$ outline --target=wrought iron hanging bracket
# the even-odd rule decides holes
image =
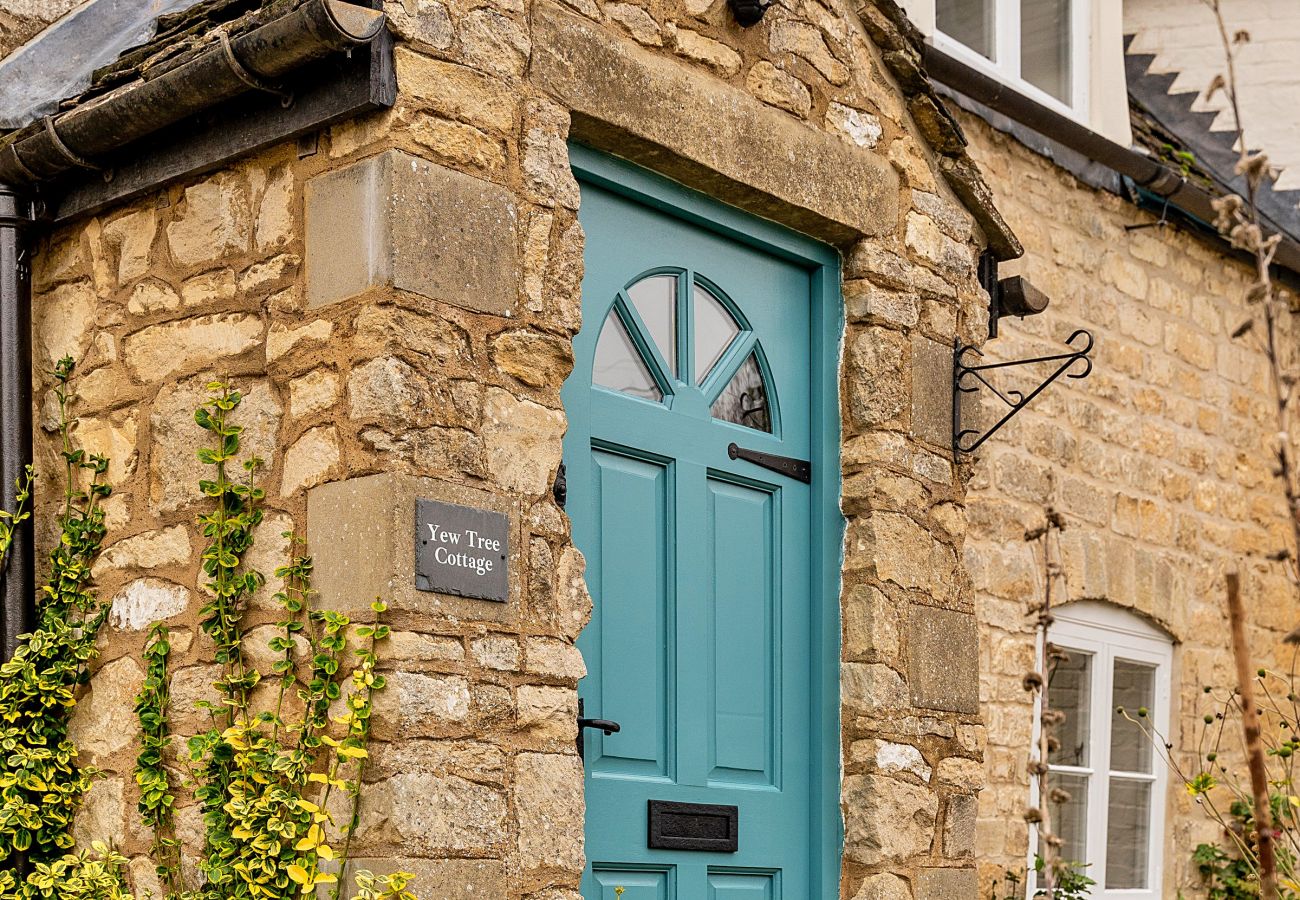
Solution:
[[[1089,355],[1094,347],[1094,338],[1088,330],[1078,329],[1066,341],[1072,352],[1034,358],[976,365],[970,357],[982,357],[982,352],[973,345],[955,345],[953,381],[953,442],[954,458],[959,453],[972,453],[1022,409],[1035,399],[1042,391],[1062,375],[1076,379],[1087,377],[1092,372],[1093,362]],[[991,392],[1009,408],[996,423],[982,433],[977,428],[963,428],[961,420],[961,394],[979,392],[982,386]],[[999,391],[986,377],[985,373],[999,369],[1011,368],[1042,363],[1059,363],[1049,376],[1027,394],[1016,390]]]

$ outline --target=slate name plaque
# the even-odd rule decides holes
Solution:
[[[493,511],[456,505],[425,499],[416,499],[415,562],[415,585],[418,590],[500,602],[508,600],[509,521],[507,515]]]

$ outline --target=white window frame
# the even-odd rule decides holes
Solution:
[[[1088,860],[1085,874],[1096,881],[1089,895],[1096,900],[1156,900],[1163,895],[1165,807],[1167,803],[1168,777],[1163,748],[1152,747],[1152,774],[1111,771],[1109,765],[1114,660],[1119,659],[1152,665],[1156,668],[1151,725],[1169,741],[1171,713],[1172,642],[1166,635],[1131,612],[1103,603],[1082,600],[1058,608],[1050,634],[1051,643],[1061,648],[1093,654],[1090,691],[1089,767],[1052,766],[1052,771],[1090,776],[1086,840]],[[1111,775],[1144,780],[1152,782],[1148,856],[1148,886],[1144,889],[1106,889],[1106,816]],[[1031,826],[1028,852],[1029,896],[1037,889],[1033,866],[1038,844],[1037,828]],[[1034,747],[1039,735],[1039,702],[1034,703]],[[1036,787],[1031,792],[1031,804],[1039,804]],[[1041,667],[1043,647],[1037,648]]]
[[[935,27],[932,40],[936,47],[972,67],[1009,84],[1019,92],[1044,105],[1087,125],[1090,120],[1090,85],[1092,78],[1092,0],[1071,0],[1070,44],[1071,90],[1070,102],[1066,103],[1021,78],[1021,0],[994,0],[993,56],[991,60]]]

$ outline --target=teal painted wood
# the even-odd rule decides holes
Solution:
[[[840,542],[836,353],[840,331],[837,258],[829,249],[579,146],[570,151],[582,188],[581,220],[587,237],[583,330],[575,344],[576,367],[562,394],[570,424],[565,451],[574,539],[587,558],[594,617],[579,641],[589,672],[580,687],[588,715],[622,722],[619,735],[587,734],[587,900],[603,898],[683,900],[829,897],[836,895],[842,834],[838,805],[838,595]],[[647,806],[650,799],[737,805],[740,811],[740,850],[734,854],[647,849]],[[659,404],[592,385],[592,368],[602,324],[615,305],[666,397]],[[706,282],[748,329],[696,388],[688,284],[697,278]],[[772,434],[712,419],[709,405],[757,344],[773,410]],[[668,360],[654,346],[625,289],[656,271],[680,275],[678,349]],[[812,486],[727,456],[732,440],[746,447],[814,461]]]

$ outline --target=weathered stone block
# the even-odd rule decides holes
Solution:
[[[341,450],[337,433],[333,427],[321,426],[307,431],[286,451],[280,493],[282,497],[288,497],[305,488],[313,486],[327,479],[337,468],[341,460]]]
[[[400,845],[413,854],[436,856],[450,851],[483,853],[496,845],[507,832],[508,805],[504,793],[496,787],[479,784],[454,775],[443,776],[420,773],[402,773],[368,786],[365,795],[365,808],[356,837],[364,843]]]
[[[950,859],[959,859],[974,856],[977,831],[978,798],[974,796],[955,796],[948,799],[946,806],[943,834],[943,855]]]
[[[867,865],[904,861],[916,856],[930,852],[938,809],[938,797],[928,788],[883,775],[847,776],[844,780],[842,801],[845,824],[845,855],[851,860]]]
[[[502,487],[532,495],[542,495],[549,489],[553,474],[557,471],[562,453],[562,439],[566,422],[564,414],[496,388],[490,388],[484,406],[483,437],[487,455],[489,472]]]
[[[349,611],[364,610],[375,597],[382,597],[396,610],[455,617],[462,620],[499,622],[516,620],[522,586],[526,580],[524,543],[519,513],[510,499],[478,490],[409,475],[379,474],[319,485],[308,491],[307,536],[315,559],[314,582],[323,607]],[[507,514],[510,520],[509,600],[503,604],[415,590],[415,501],[417,497],[488,509]]]
[[[481,900],[507,895],[508,883],[504,864],[498,859],[443,859],[397,858],[386,857],[382,858],[355,858],[351,870],[364,869],[380,876],[400,871],[415,875],[413,886],[421,895],[441,900]]]
[[[210,394],[206,386],[212,378],[205,374],[163,386],[155,399],[151,413],[150,478],[150,496],[157,512],[170,512],[203,499],[198,489],[199,471],[196,467],[195,450],[206,438],[194,423],[194,411]],[[260,457],[268,470],[275,465],[278,454],[277,438],[282,409],[277,395],[268,381],[243,379],[240,385],[244,396],[239,408],[232,416],[234,423],[243,426],[242,449],[247,455]]]
[[[226,361],[255,348],[262,343],[264,327],[260,318],[254,315],[228,313],[150,326],[127,337],[124,350],[126,362],[136,376],[145,381],[162,380],[173,374]]]
[[[134,712],[134,699],[141,689],[144,681],[144,671],[132,657],[124,657],[108,663],[95,672],[89,693],[73,708],[69,723],[69,736],[79,750],[99,759],[122,749],[135,741],[138,726]],[[115,832],[100,832],[94,837],[100,840],[117,836]]]
[[[698,69],[653,53],[555,5],[543,4],[535,12],[532,73],[539,84],[573,109],[572,136],[598,146],[617,147],[620,155],[758,214],[834,242],[891,231],[897,220],[898,178],[886,159],[798,121],[721,82],[701,77]],[[709,128],[682,128],[682,121],[709,122]]]
[[[394,672],[389,678],[386,690],[377,695],[375,702],[375,736],[383,740],[415,737],[434,736],[461,725],[468,720],[470,712],[470,692],[467,680],[461,676],[429,675],[405,672]]]
[[[128,631],[144,631],[155,622],[167,619],[185,612],[190,602],[190,592],[181,585],[155,578],[142,578],[131,582],[113,598],[110,613],[110,623],[115,628]]]
[[[247,181],[236,172],[222,172],[187,188],[184,193],[184,206],[166,230],[168,243],[174,260],[182,266],[198,264],[218,259],[224,255],[240,253],[248,249],[252,227]]]
[[[516,763],[515,800],[519,826],[518,853],[520,865],[525,871],[551,867],[573,871],[581,869],[584,863],[582,844],[578,838],[583,832],[583,771],[577,755],[541,754],[528,753],[519,755]]]
[[[880,873],[866,878],[853,900],[911,900],[912,894],[906,881],[895,875],[888,873]]]
[[[188,530],[183,526],[178,526],[146,532],[114,542],[98,558],[92,568],[92,575],[99,580],[109,571],[130,568],[150,569],[170,565],[184,564],[189,561],[191,549]]]
[[[951,445],[953,434],[953,349],[935,341],[916,335],[912,338],[912,432],[914,436],[931,444],[946,447]]]
[[[381,286],[390,286],[435,300],[481,312],[506,315],[514,305],[520,276],[517,255],[517,210],[509,190],[394,150],[309,180],[306,186],[306,298],[309,308],[331,304]]]
[[[979,895],[978,876],[976,869],[938,868],[929,868],[918,871],[915,881],[915,900],[968,900]]]
[[[977,624],[972,614],[914,605],[910,613],[907,640],[909,651],[909,682],[913,704],[921,707],[967,713],[979,712],[979,661]]]
[[[911,387],[904,376],[908,340],[900,333],[886,328],[872,327],[858,332],[848,344],[843,365],[843,379],[848,383],[848,404],[851,421],[863,431],[885,425],[898,425],[906,408]]]

